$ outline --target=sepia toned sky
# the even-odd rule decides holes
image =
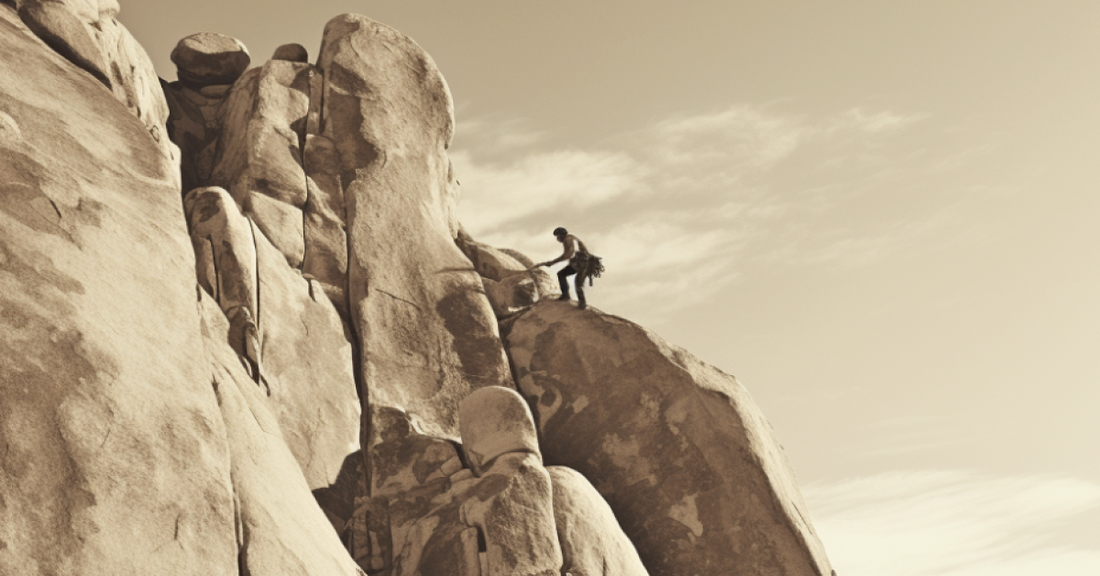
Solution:
[[[218,31],[242,39],[259,65],[282,43],[300,42],[315,56],[325,21],[345,11],[364,14],[409,34],[433,56],[453,91],[458,127],[452,153],[463,191],[460,219],[475,238],[547,261],[560,250],[549,231],[565,225],[606,261],[607,273],[590,292],[591,305],[640,323],[740,379],[767,414],[794,467],[831,560],[840,576],[1025,575],[1095,576],[1100,573],[1100,59],[1100,3],[1084,1],[767,1],[385,1],[123,0],[120,18],[150,53],[162,77],[175,79],[168,55],[178,39],[197,31]]]

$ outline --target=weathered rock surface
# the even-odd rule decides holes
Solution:
[[[310,82],[314,67],[308,64],[272,59],[254,73],[250,72],[237,81],[220,107],[218,117],[219,134],[210,184],[226,188],[245,213],[251,216],[267,238],[281,251],[292,268],[301,268],[305,250],[302,208],[307,201],[308,191],[302,160],[306,121],[310,106]]]
[[[584,476],[571,468],[560,466],[547,466],[553,489],[553,500],[555,523],[563,556],[562,574],[568,573],[574,576],[644,576],[648,574],[629,538],[624,534],[611,509],[599,493]]]
[[[505,340],[521,391],[535,407],[543,454],[547,463],[572,467],[590,479],[610,505],[651,574],[810,575],[829,576],[830,568],[821,545],[809,522],[794,476],[767,422],[743,387],[731,376],[705,364],[635,324],[594,310],[580,311],[568,303],[540,302],[512,324]]]
[[[363,567],[388,574],[408,576],[521,575],[558,576],[563,560],[555,529],[550,477],[540,460],[531,412],[516,391],[497,386],[478,389],[461,403],[463,447],[474,469],[465,469],[455,456],[441,451],[436,465],[418,486],[387,498],[364,499],[353,520],[351,537],[353,554]]]
[[[381,411],[391,409],[406,413],[417,431],[434,437],[457,439],[457,403],[475,388],[510,383],[510,375],[493,314],[475,270],[452,242],[457,230],[450,163],[445,153],[454,128],[450,94],[434,63],[416,44],[397,31],[360,16],[346,15],[331,20],[326,26],[318,63],[324,74],[323,135],[335,144],[347,215],[350,314],[361,345],[361,368],[367,413],[365,447],[381,442],[386,431],[369,422]]]
[[[171,60],[177,67],[177,73],[179,80],[195,88],[209,85],[222,84],[233,84],[248,67],[251,60],[249,52],[243,43],[236,39],[222,34],[207,32],[201,32],[181,39],[171,54]]]
[[[351,346],[339,316],[320,288],[287,266],[285,259],[239,210],[225,189],[210,187],[191,190],[184,199],[196,255],[196,268],[200,285],[212,296],[229,320],[228,343],[237,354],[247,359],[252,378],[263,387],[288,445],[301,465],[311,490],[326,487],[335,482],[347,456],[358,449],[359,403],[354,379]]]
[[[15,4],[23,21],[40,39],[73,64],[89,73],[110,90],[116,99],[127,107],[133,115],[139,118],[164,154],[171,156],[175,154],[167,135],[165,124],[169,113],[159,79],[147,54],[115,16],[120,12],[116,1],[72,0],[18,0]]]
[[[259,327],[263,336],[264,373],[271,403],[286,442],[300,464],[311,490],[334,484],[347,456],[359,450],[360,407],[353,371],[352,349],[339,315],[316,281],[308,281],[288,266],[282,254],[257,230],[257,250],[260,291]]]
[[[514,250],[496,248],[474,240],[464,231],[460,229],[455,240],[456,244],[474,265],[475,269],[484,279],[498,282],[502,282],[516,276],[522,276],[530,279],[534,286],[534,300],[561,295],[557,282],[545,268],[534,268],[534,262],[529,258]],[[526,296],[508,296],[508,299],[517,298],[520,303]],[[520,307],[535,303],[533,301],[528,304],[513,304]],[[524,288],[523,293],[530,293],[530,288]],[[503,294],[509,294],[512,290],[505,290]],[[512,284],[516,285],[519,281],[513,280]]]
[[[237,562],[228,450],[219,409],[204,367],[192,256],[175,179],[175,167],[143,124],[95,80],[32,37],[10,6],[0,6],[0,101],[0,377],[0,438],[4,444],[0,481],[0,574],[114,574],[237,575]]]
[[[238,533],[240,541],[239,562],[241,573],[253,576],[355,576],[363,574],[349,556],[312,496],[295,458],[283,441],[280,422],[272,412],[265,393],[244,370],[236,355],[225,343],[229,327],[219,307],[203,293],[200,304],[203,312],[203,335],[214,388],[224,421],[229,446]]]

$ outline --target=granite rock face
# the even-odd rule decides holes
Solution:
[[[347,215],[349,312],[361,346],[360,370],[365,403],[364,448],[373,448],[385,439],[382,412],[391,409],[406,414],[413,428],[429,436],[457,440],[457,409],[460,401],[475,388],[512,383],[494,315],[475,271],[453,241],[458,226],[454,216],[453,176],[446,152],[454,128],[450,92],[431,59],[410,39],[388,27],[359,16],[347,15],[332,19],[326,26],[318,63],[325,77],[321,133],[334,144]]]
[[[505,340],[521,391],[534,405],[544,457],[549,464],[570,466],[590,479],[609,504],[652,575],[718,573],[734,575],[779,574],[828,576],[831,571],[822,547],[811,525],[793,474],[769,425],[746,391],[734,378],[674,347],[636,324],[593,310],[582,311],[565,302],[541,302],[513,323]]]
[[[363,573],[348,555],[326,517],[313,498],[296,460],[281,432],[284,425],[271,410],[272,405],[263,390],[243,368],[234,352],[226,343],[229,325],[219,307],[205,294],[201,294],[202,328],[213,386],[225,425],[230,457],[237,534],[240,544],[238,559],[241,573],[253,576],[357,576]]]
[[[409,37],[362,16],[342,15],[328,22],[315,66],[302,45],[286,44],[256,68],[240,40],[205,32],[182,39],[172,54],[179,81],[157,80],[147,56],[118,22],[116,0],[0,0],[0,54],[0,89],[0,476],[0,574],[122,574],[447,576],[757,574],[824,576],[830,572],[786,462],[762,415],[737,381],[625,320],[553,301],[558,283],[523,254],[475,241],[454,216],[460,188],[447,153],[454,127],[451,95],[433,61]]]
[[[138,117],[163,153],[171,157],[175,154],[165,126],[169,112],[159,80],[147,54],[116,17],[120,10],[117,1],[73,0],[17,0],[15,4],[20,18],[35,35],[74,65],[90,74],[107,88],[134,116]]]
[[[201,361],[203,355],[193,265],[173,162],[139,119],[96,80],[35,39],[10,7],[0,5],[0,53],[19,58],[0,57],[0,330],[0,440],[4,445],[0,479],[0,565],[1,574],[166,574],[237,575],[233,495],[225,427]]]

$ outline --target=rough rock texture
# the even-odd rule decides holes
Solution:
[[[534,299],[548,298],[560,295],[558,283],[545,268],[534,268],[534,262],[527,257],[513,250],[495,248],[486,244],[475,241],[465,231],[460,229],[455,240],[456,244],[473,264],[476,270],[484,279],[501,282],[516,276],[522,276],[530,279],[534,285]],[[534,303],[533,301],[528,304],[515,303],[515,306],[522,307]],[[525,288],[524,293],[530,293],[530,288]],[[504,293],[511,293],[509,289]]]
[[[531,413],[524,401],[514,390],[498,387],[477,389],[461,405],[463,445],[475,469],[465,469],[455,456],[440,450],[437,467],[423,470],[428,473],[416,487],[387,498],[376,496],[363,500],[350,525],[353,556],[368,570],[382,570],[384,574],[436,576],[492,575],[497,576],[530,575],[557,576],[563,563],[555,529],[550,478],[539,456]]]
[[[454,217],[459,187],[446,152],[454,126],[451,96],[432,60],[406,36],[361,16],[347,15],[329,21],[316,67],[299,44],[283,45],[266,64],[252,69],[243,43],[207,32],[183,39],[172,54],[181,80],[160,83],[143,51],[117,22],[117,0],[0,0],[0,69],[0,499],[0,574],[359,575],[385,576],[644,575],[691,574],[824,575],[828,568],[783,457],[762,417],[737,382],[627,321],[544,300],[558,289],[552,277],[520,253],[475,242]],[[509,331],[510,365],[500,338],[498,322]],[[513,390],[513,371],[527,400]]]
[[[175,178],[175,167],[142,123],[95,80],[32,37],[11,8],[0,5],[0,54],[17,56],[0,58],[0,323],[0,438],[4,444],[0,483],[0,574],[114,574],[237,575],[237,564],[228,450],[218,405],[201,361],[203,354],[192,257]]]
[[[23,22],[44,42],[72,63],[89,73],[110,90],[118,101],[125,105],[133,115],[139,118],[164,154],[171,155],[175,153],[167,135],[165,124],[169,113],[159,79],[146,52],[115,17],[119,11],[118,2],[87,0],[19,0],[15,2]]]
[[[581,311],[566,302],[540,302],[512,324],[505,341],[522,391],[535,408],[545,462],[572,467],[589,478],[611,506],[651,574],[810,575],[829,576],[829,563],[811,525],[791,470],[767,422],[743,387],[731,376],[705,364],[635,324],[594,310]]]
[[[235,38],[218,33],[202,32],[181,39],[171,54],[171,60],[177,67],[178,78],[189,86],[197,88],[204,86],[220,84],[233,84],[249,66],[251,59],[248,51],[244,44]]]
[[[273,60],[263,65],[257,72],[247,74],[235,83],[219,110],[219,136],[210,184],[226,188],[245,213],[251,216],[267,238],[282,252],[292,267],[301,268],[305,250],[302,209],[307,200],[308,192],[302,160],[306,121],[310,106],[310,81],[314,71],[310,64]]]
[[[360,341],[360,366],[367,407],[366,446],[379,443],[386,431],[370,423],[380,411],[391,408],[407,414],[416,430],[434,437],[456,439],[458,401],[477,387],[510,383],[511,378],[494,317],[476,272],[452,241],[457,230],[450,163],[445,152],[453,131],[452,105],[448,89],[431,59],[413,42],[396,31],[361,16],[344,15],[327,23],[318,62],[326,80],[322,114],[323,134],[335,144],[347,213],[350,314]]]
[[[498,282],[487,278],[482,279],[486,295],[497,318],[504,318],[520,311],[536,303],[539,299],[539,292],[536,282],[526,274],[517,274],[506,278]]]
[[[631,542],[623,532],[608,504],[586,478],[577,471],[561,466],[547,466],[553,489],[553,500],[555,523],[563,556],[562,574],[569,573],[575,576],[644,576],[648,574]]]
[[[264,377],[272,405],[287,444],[301,465],[311,489],[322,488],[335,482],[346,458],[359,449],[360,406],[353,373],[352,349],[339,315],[316,281],[307,281],[296,271],[289,268],[283,256],[257,231],[257,251],[260,292],[259,328],[263,337]]]
[[[353,371],[351,347],[340,318],[320,287],[287,266],[285,259],[240,211],[224,189],[214,187],[194,189],[184,199],[196,257],[196,268],[200,285],[212,296],[229,320],[228,342],[233,350],[248,360],[252,378],[264,387],[287,444],[301,465],[311,489],[323,488],[335,482],[346,457],[357,450],[360,413]]]
[[[270,409],[270,404],[263,391],[244,370],[236,355],[224,342],[229,326],[219,308],[207,295],[202,295],[203,335],[214,388],[223,417],[229,446],[238,533],[240,541],[239,562],[241,573],[251,576],[354,576],[362,573],[349,556],[312,496],[297,463],[282,437],[281,425]]]

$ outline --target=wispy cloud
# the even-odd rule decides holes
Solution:
[[[458,127],[472,132],[452,154],[462,187],[459,215],[467,230],[481,241],[530,253],[537,260],[550,258],[558,249],[548,232],[561,224],[579,233],[596,253],[605,257],[610,274],[602,283],[613,296],[600,302],[616,304],[620,313],[643,311],[648,320],[712,295],[738,278],[744,267],[755,263],[839,266],[862,266],[907,245],[918,244],[951,222],[949,212],[899,214],[863,227],[850,227],[844,211],[868,209],[859,205],[869,195],[905,178],[880,150],[891,139],[920,123],[922,116],[856,108],[819,119],[774,112],[768,108],[739,105],[708,114],[674,116],[635,131],[606,140],[601,147],[586,149],[544,149],[543,134],[519,121],[471,120]],[[839,158],[834,167],[821,169],[824,158]]]
[[[1100,484],[1073,477],[1039,476],[998,476],[962,471],[915,471],[886,473],[868,477],[807,485],[803,490],[814,523],[838,574],[849,576],[1030,576],[1055,573],[1059,576],[1092,576],[1100,573],[1100,543],[1094,538],[1100,528]],[[1065,538],[1060,534],[1072,520],[1089,525],[1093,538]],[[1083,545],[1076,547],[1064,543],[1077,540]]]

